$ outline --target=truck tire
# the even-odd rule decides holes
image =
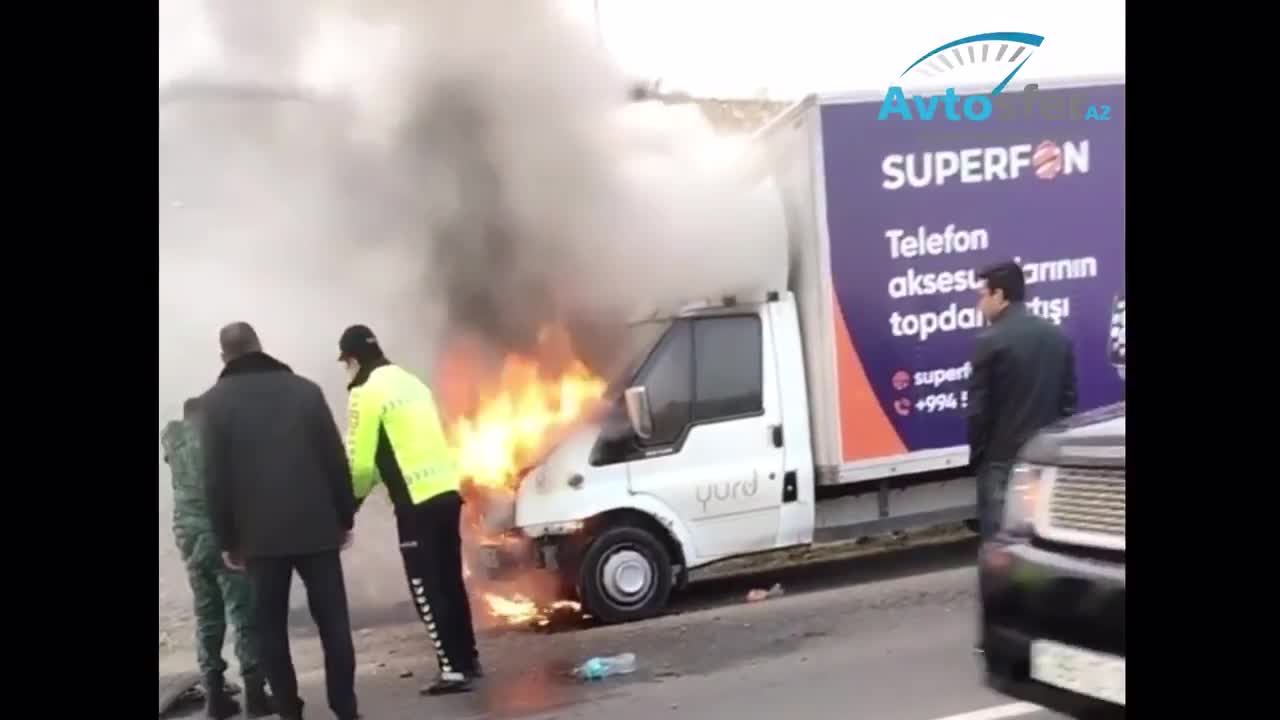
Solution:
[[[578,594],[587,612],[604,623],[622,623],[654,617],[665,608],[672,589],[672,568],[670,556],[663,544],[649,532],[638,527],[622,526],[605,530],[591,540],[582,556],[578,574]]]

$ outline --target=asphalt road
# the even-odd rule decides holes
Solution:
[[[421,697],[417,690],[434,675],[420,624],[382,621],[357,632],[358,689],[363,716],[380,720],[407,720],[421,717],[562,720],[608,717],[612,720],[715,717],[748,720],[756,718],[874,718],[878,720],[988,720],[1016,717],[1038,720],[1060,717],[1041,709],[1005,699],[982,686],[978,661],[971,652],[975,629],[975,542],[971,540],[775,571],[695,586],[677,602],[677,613],[644,623],[608,627],[566,628],[550,631],[513,630],[484,634],[480,648],[488,674],[473,694],[441,698]],[[309,717],[328,717],[315,639],[301,636],[294,644]],[[589,657],[630,651],[638,655],[638,672],[585,685],[566,676],[569,668]],[[786,595],[757,603],[744,603],[746,591],[780,582]]]

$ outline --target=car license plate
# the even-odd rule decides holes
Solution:
[[[1119,705],[1125,706],[1125,659],[1114,656],[1043,640],[1037,640],[1032,643],[1030,669],[1031,677],[1039,682]]]

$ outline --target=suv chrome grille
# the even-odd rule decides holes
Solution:
[[[1049,525],[1054,530],[1064,530],[1123,539],[1125,535],[1125,470],[1062,467],[1057,470],[1049,497]]]

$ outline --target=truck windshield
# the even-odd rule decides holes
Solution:
[[[671,324],[671,320],[637,322],[629,326],[625,338],[625,349],[621,356],[625,361],[614,371],[609,374],[610,381],[605,396],[612,399],[620,396],[631,383],[640,367]]]

